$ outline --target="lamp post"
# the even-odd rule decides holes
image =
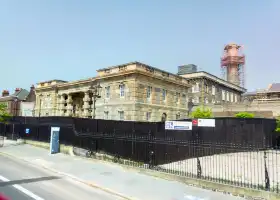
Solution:
[[[14,121],[16,116],[17,116],[17,109],[18,99],[16,98],[12,100],[14,101],[13,104],[14,104],[13,107],[14,111],[13,116],[14,114]],[[14,138],[15,134],[15,123],[13,123],[12,136],[12,140],[16,139]]]
[[[41,113],[42,100],[40,96],[39,103],[39,111],[38,116],[40,119]]]
[[[92,84],[89,89],[92,93],[93,97],[92,95],[93,101],[93,107],[92,114],[92,118],[95,119],[96,106],[96,102],[97,98],[100,98],[101,88],[102,88],[98,82],[96,85],[94,85]]]

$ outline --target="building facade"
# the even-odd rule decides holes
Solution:
[[[202,72],[197,72],[184,74],[180,75],[189,81],[187,82],[192,85],[191,89],[189,92],[189,96],[191,96],[191,100],[195,105],[199,105],[203,104],[211,108],[214,104],[215,105],[234,104],[240,102],[242,99],[242,95],[246,90],[246,89],[232,83],[226,81],[206,72],[200,71]]]
[[[97,76],[93,78],[70,82],[59,80],[55,80],[38,83],[36,90],[36,99],[35,114],[38,116],[68,116],[89,118],[94,116],[99,119],[118,120],[149,121],[156,121],[174,119],[187,118],[191,102],[195,105],[203,103],[211,105],[224,102],[232,103],[240,101],[241,94],[245,92],[245,89],[225,81],[205,72],[199,72],[188,74],[178,75],[167,72],[139,62],[133,62],[125,64],[97,70]],[[96,98],[90,86],[101,85],[100,98]]]
[[[35,115],[35,112],[34,114],[36,100],[35,89],[34,85],[33,84],[30,88],[30,91],[28,95],[24,100],[20,102],[20,116],[26,116],[30,117]]]
[[[26,90],[27,89],[17,88],[15,89],[14,93],[10,94],[8,90],[3,90],[2,95],[0,98],[0,103],[5,104],[7,108],[7,111],[10,115],[15,116],[33,116],[34,114],[34,109],[36,100],[35,99],[36,97],[35,92],[35,88],[33,85],[30,87],[30,91]]]
[[[25,100],[29,93],[27,90],[20,88],[16,88],[14,92],[15,93],[9,94],[11,93],[7,90],[3,90],[2,92],[2,96],[0,98],[0,103],[5,104],[7,108],[7,111],[10,115],[15,116],[19,116],[21,112],[20,111],[20,106],[21,102]]]

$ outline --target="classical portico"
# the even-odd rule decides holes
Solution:
[[[93,92],[88,90],[84,91],[80,91],[69,93],[64,93],[58,94],[58,106],[57,104],[58,109],[57,116],[63,116],[82,117],[87,118],[92,117],[94,113],[93,112],[94,104],[93,106],[94,99]]]
[[[93,103],[95,98],[97,97],[95,87],[98,83],[92,80],[88,80],[83,83],[82,87],[75,87],[69,88],[69,86],[64,88],[65,87],[60,87],[53,91],[54,90],[49,91],[49,90],[43,91],[39,94],[37,94],[38,98],[36,105],[35,112],[37,116],[65,116],[80,117],[88,118],[94,116],[93,111],[94,107]],[[57,84],[56,82],[52,84]]]

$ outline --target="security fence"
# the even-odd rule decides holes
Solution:
[[[191,130],[165,130],[165,125],[161,122],[140,122],[86,119],[62,117],[43,117],[39,118],[31,117],[14,117],[6,124],[1,125],[0,131],[6,135],[16,135],[21,138],[46,142],[50,142],[50,129],[53,125],[61,127],[60,134],[60,143],[74,146],[88,151],[87,156],[108,160],[137,167],[147,168],[188,177],[196,178],[244,187],[248,187],[263,190],[267,190],[279,193],[280,173],[280,153],[277,148],[279,143],[274,131],[276,126],[275,120],[271,119],[251,119],[219,118],[215,119],[215,127],[200,127],[194,124]],[[24,130],[29,129],[28,135]],[[192,121],[190,118],[184,121]]]

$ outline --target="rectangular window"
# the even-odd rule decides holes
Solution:
[[[110,98],[110,86],[106,86],[108,87],[105,87],[105,94],[106,98]]]
[[[206,83],[205,85],[205,92],[208,93],[209,93],[209,87]]]
[[[118,111],[119,116],[119,120],[124,120],[124,111]]]
[[[199,83],[196,83],[196,84],[192,86],[192,93],[196,93],[199,92]]]
[[[149,121],[150,121],[151,117],[151,112],[146,112],[146,120]]]
[[[229,92],[226,92],[226,100],[229,101],[230,100],[229,97]]]
[[[214,86],[212,86],[212,95],[215,95],[216,91],[216,87]]]
[[[185,103],[187,102],[187,98],[185,94],[183,94],[182,97],[182,101],[180,102]]]
[[[164,102],[166,99],[167,91],[164,89],[162,89],[162,98]]]
[[[125,85],[123,84],[119,86],[120,90],[120,97],[124,97],[125,95]]]
[[[237,102],[237,95],[235,93],[234,98],[234,102]]]
[[[147,88],[147,94],[146,95],[148,99],[151,98],[152,88],[153,87],[149,86]]]
[[[175,103],[179,103],[180,95],[180,93],[176,93],[175,99]]]
[[[199,96],[198,98],[197,96],[193,98],[193,103],[199,103]]]
[[[106,111],[104,113],[104,119],[107,120],[109,119],[109,113],[110,112]]]
[[[225,100],[225,92],[226,91],[222,90],[222,100]]]

